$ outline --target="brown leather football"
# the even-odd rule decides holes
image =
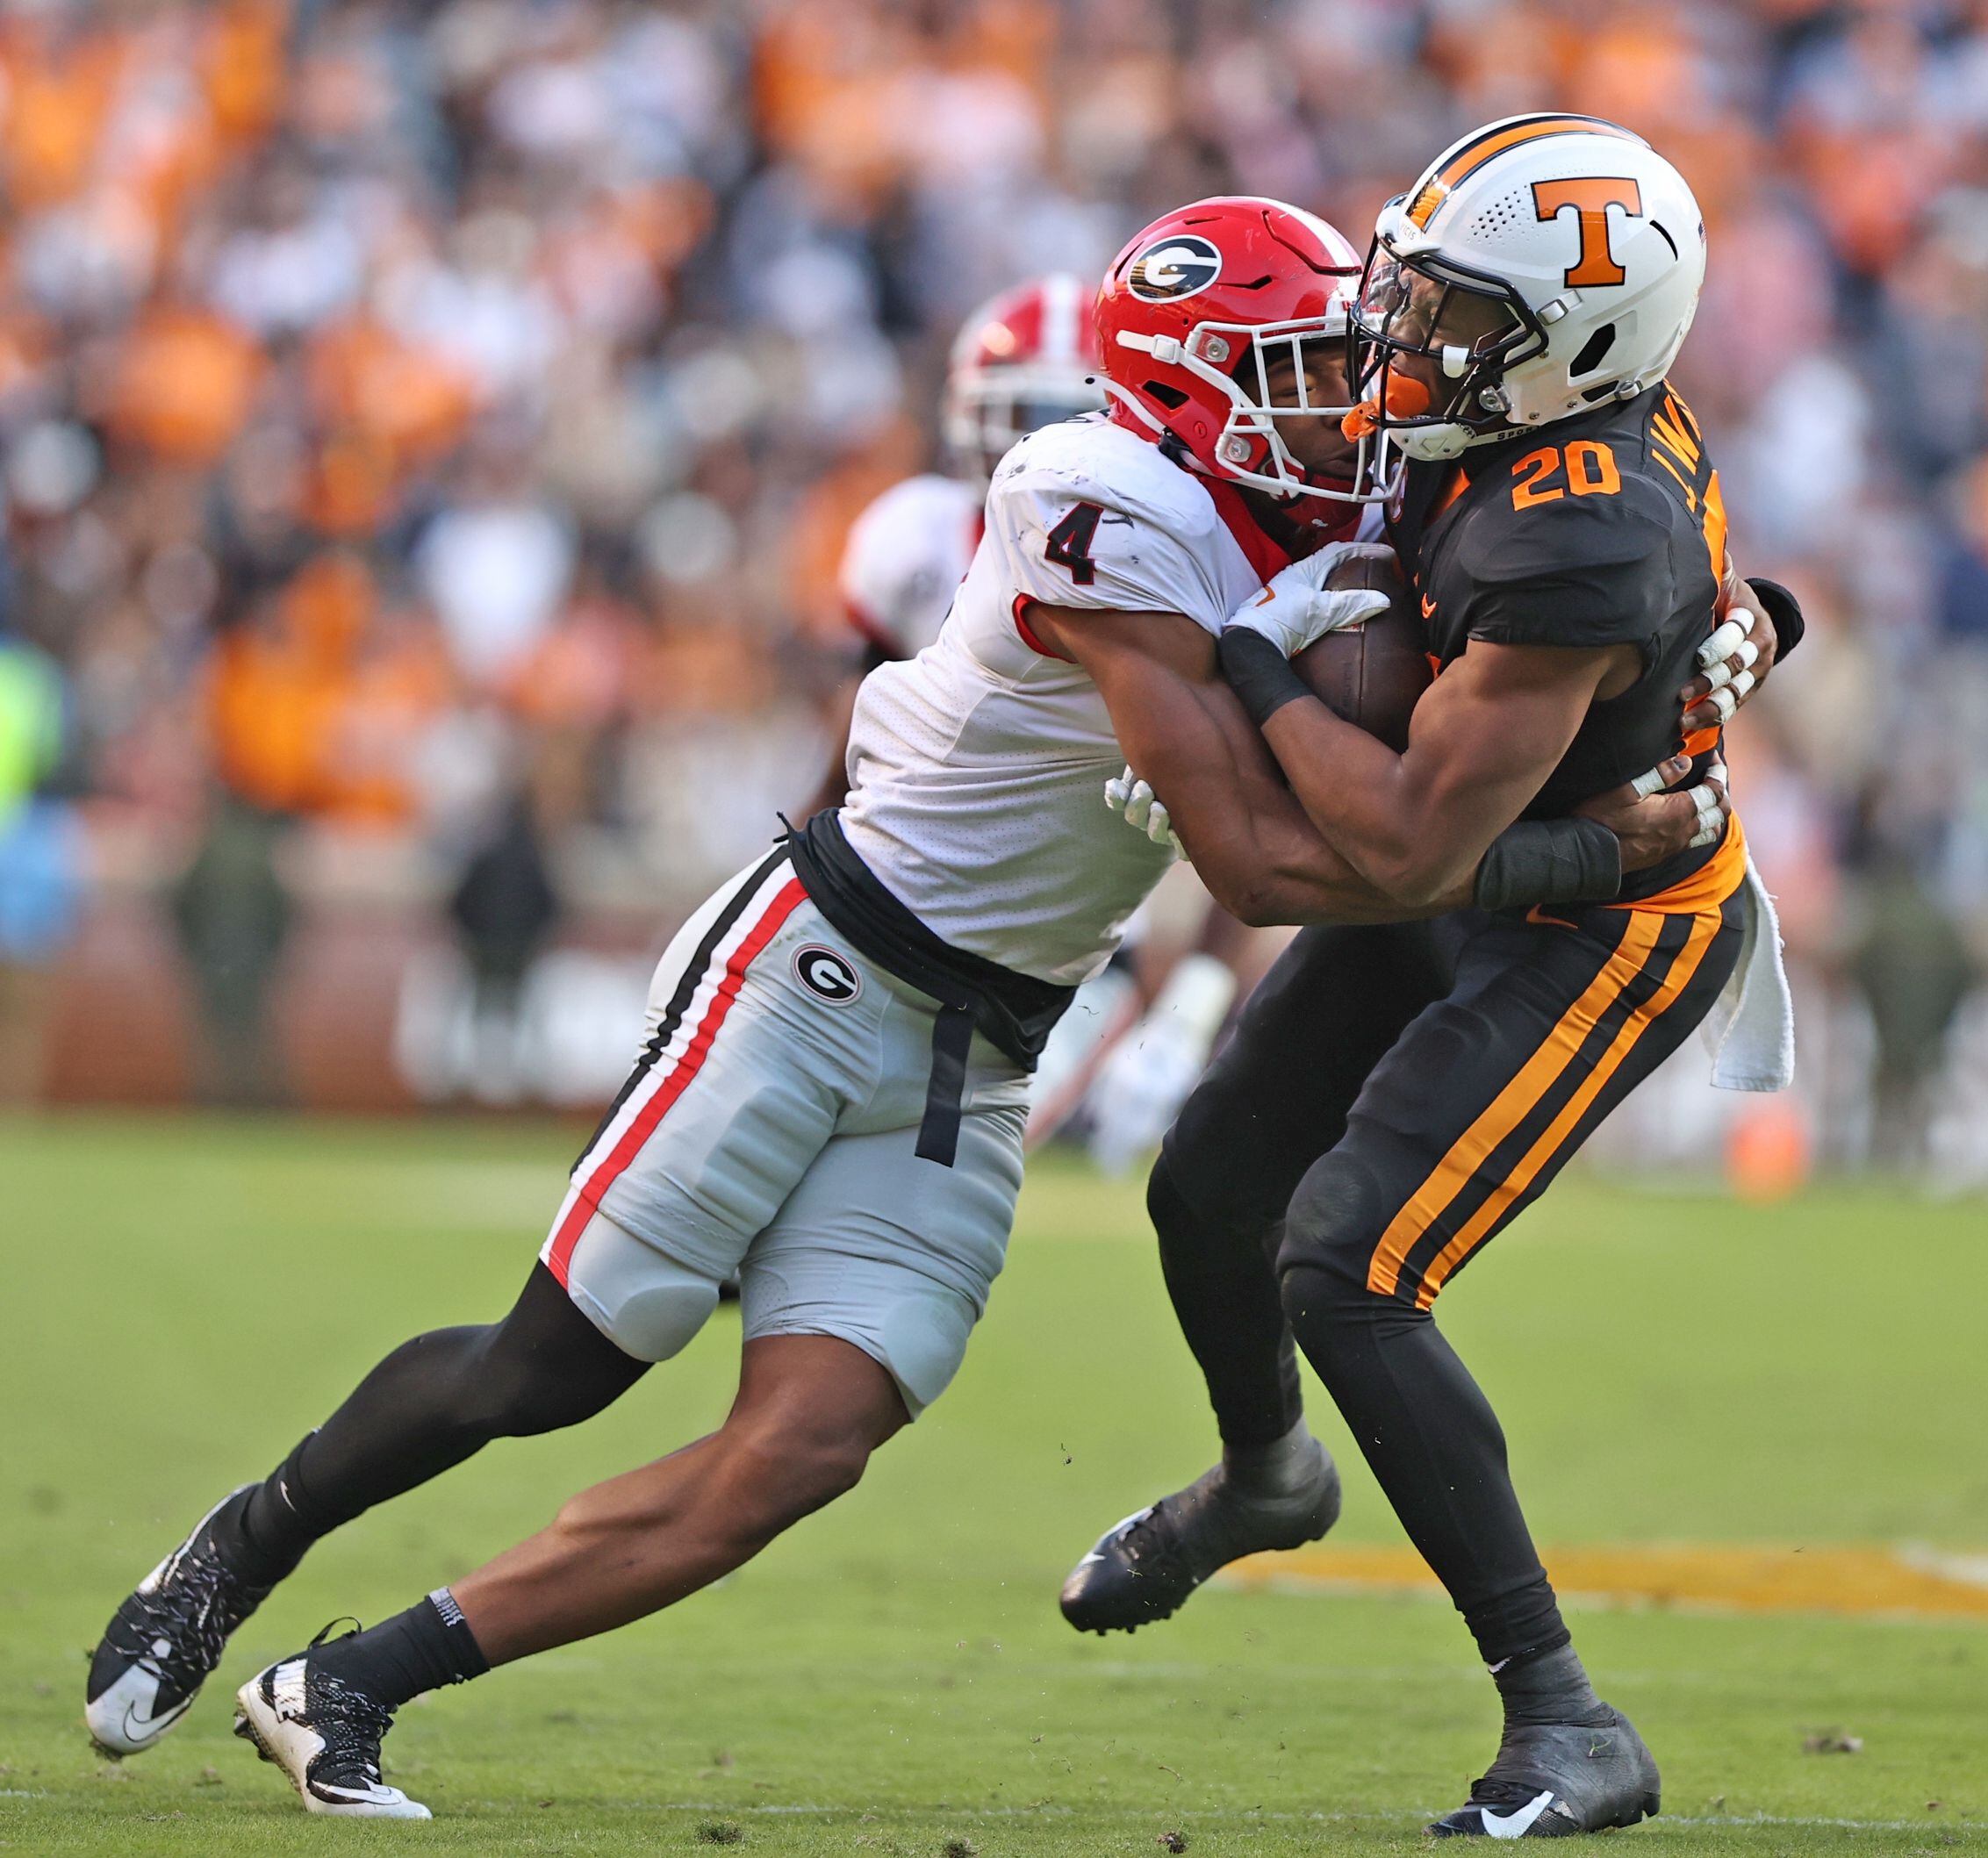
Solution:
[[[1327,577],[1332,588],[1373,587],[1391,594],[1391,606],[1359,627],[1326,635],[1292,660],[1295,670],[1333,712],[1399,751],[1406,747],[1410,711],[1432,678],[1418,605],[1391,557],[1354,558],[1340,563]]]

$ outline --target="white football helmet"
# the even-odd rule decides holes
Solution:
[[[1410,458],[1439,459],[1640,392],[1664,377],[1692,323],[1705,273],[1705,241],[1701,210],[1677,169],[1632,133],[1597,118],[1547,113],[1498,120],[1455,143],[1379,216],[1353,319],[1352,365],[1366,420]],[[1427,355],[1451,391],[1431,394],[1395,366],[1402,354]]]

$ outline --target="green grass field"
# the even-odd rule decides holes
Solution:
[[[394,1775],[437,1810],[432,1826],[369,1826],[316,1822],[228,1731],[233,1685],[342,1612],[375,1619],[543,1522],[568,1490],[688,1440],[722,1413],[736,1368],[736,1320],[722,1312],[695,1347],[589,1427],[489,1453],[325,1544],[248,1626],[185,1725],[154,1753],[116,1767],[92,1756],[80,1724],[85,1654],[114,1603],[222,1489],[267,1469],[386,1347],[418,1328],[498,1315],[524,1274],[579,1132],[567,1127],[75,1118],[0,1124],[7,1447],[0,1455],[0,1843],[31,1853],[269,1854],[381,1847],[517,1854],[693,1851],[735,1840],[750,1854],[1156,1854],[1174,1833],[1198,1855],[1407,1851],[1490,1754],[1495,1702],[1457,1619],[1438,1599],[1208,1591],[1175,1620],[1131,1639],[1078,1639],[1055,1611],[1060,1577],[1102,1526],[1203,1467],[1214,1446],[1190,1361],[1173,1332],[1135,1191],[1052,1159],[1031,1177],[1008,1269],[957,1386],[842,1504],[804,1524],[736,1577],[669,1614],[412,1706],[388,1746]],[[1767,1211],[1568,1181],[1444,1298],[1445,1322],[1499,1404],[1542,1543],[1927,1543],[1957,1552],[1988,1548],[1987,1245],[1981,1203],[1928,1206],[1878,1187],[1831,1190]],[[1665,1767],[1666,1817],[1625,1837],[1647,1853],[1912,1853],[1988,1847],[1988,1629],[1977,1623],[1595,1609],[1574,1622],[1603,1691],[1635,1718]],[[1348,1466],[1347,1539],[1400,1539],[1358,1461]],[[1862,1739],[1859,1754],[1805,1753],[1805,1736],[1836,1727]],[[1346,1460],[1345,1438],[1322,1395],[1312,1421]]]

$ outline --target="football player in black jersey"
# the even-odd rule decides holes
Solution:
[[[1479,872],[1475,907],[1423,923],[1302,931],[1167,1137],[1149,1191],[1171,1295],[1209,1384],[1225,1447],[1221,1467],[1106,1535],[1071,1576],[1063,1601],[1073,1625],[1102,1630],[1165,1617],[1217,1565],[1270,1541],[1283,1475],[1317,1476],[1299,1403],[1292,1337],[1323,1379],[1410,1536],[1461,1611],[1504,1700],[1505,1733],[1494,1763],[1437,1835],[1554,1836],[1632,1824],[1659,1807],[1657,1769],[1633,1729],[1590,1688],[1512,1490],[1496,1417],[1430,1315],[1440,1288],[1547,1185],[1591,1130],[1681,1043],[1733,976],[1751,901],[1740,823],[1719,817],[1719,728],[1800,624],[1782,589],[1731,582],[1718,478],[1694,419],[1664,379],[1694,312],[1705,257],[1700,214],[1681,176],[1637,137],[1599,119],[1554,115],[1498,122],[1453,146],[1379,219],[1348,359],[1395,468],[1389,532],[1419,599],[1438,671],[1401,755],[1331,714],[1262,635],[1231,625],[1222,662],[1318,829],[1365,878],[1408,905],[1443,897],[1515,821],[1562,819],[1592,794],[1681,755],[1705,798],[1705,828],[1691,850],[1626,881],[1598,832],[1581,906],[1513,908],[1502,858]],[[1733,598],[1772,619],[1750,640],[1723,613]]]

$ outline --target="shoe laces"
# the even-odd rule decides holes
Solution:
[[[308,1678],[310,1699],[307,1724],[323,1742],[323,1749],[311,1762],[311,1779],[348,1787],[382,1785],[381,1743],[394,1722],[391,1710],[364,1691],[332,1674],[312,1674]]]
[[[1178,1557],[1179,1546],[1171,1516],[1166,1513],[1166,1500],[1162,1499],[1130,1520],[1120,1532],[1126,1560],[1143,1572],[1155,1572]]]
[[[142,1596],[140,1617],[122,1624],[131,1639],[117,1649],[161,1671],[173,1665],[197,1664],[203,1675],[218,1666],[228,1639],[271,1589],[240,1580],[210,1544],[202,1544],[184,1554],[155,1592]],[[168,1641],[169,1650],[161,1654],[154,1649],[160,1639]]]

